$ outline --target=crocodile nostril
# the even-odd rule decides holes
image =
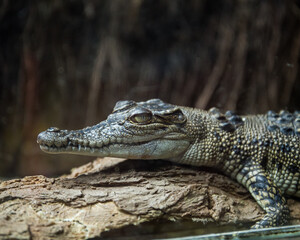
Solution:
[[[47,132],[58,132],[61,130],[59,128],[55,127],[51,127],[47,129]]]

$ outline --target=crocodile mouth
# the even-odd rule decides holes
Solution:
[[[73,154],[86,155],[100,157],[116,157],[136,159],[152,159],[167,158],[172,155],[176,155],[180,153],[190,145],[185,134],[180,132],[171,132],[164,129],[153,133],[141,135],[132,135],[121,132],[114,129],[116,134],[109,134],[109,131],[103,130],[100,137],[98,131],[97,133],[93,132],[93,127],[83,130],[73,131],[61,130],[57,128],[51,128],[39,134],[37,138],[37,142],[42,150],[47,153],[58,154],[62,153],[69,154]]]
[[[149,142],[151,141],[144,141],[146,142],[128,143],[110,143],[106,145],[104,145],[100,147],[87,145],[77,144],[70,142],[66,145],[57,146],[54,143],[50,145],[42,143],[40,145],[41,150],[52,153],[59,153],[64,152],[69,153],[73,153],[73,152],[77,154],[81,152],[84,153],[88,153],[88,154],[92,153],[102,152],[109,149],[112,146],[121,147],[119,148],[126,146],[128,147],[133,146],[140,146]]]
[[[158,142],[166,141],[166,142],[170,141],[175,142],[180,141],[185,139],[185,135],[181,133],[165,133],[159,136],[139,136],[123,138],[116,137],[112,138],[104,138],[100,141],[96,141],[85,139],[82,140],[80,139],[67,136],[63,136],[60,141],[52,141],[52,136],[46,131],[41,133],[38,137],[37,142],[40,146],[41,150],[51,153],[58,153],[62,152],[73,153],[91,153],[102,152],[107,149],[113,146],[121,148],[124,147],[138,147],[147,144]]]
[[[176,156],[186,150],[189,145],[189,141],[185,140],[175,139],[171,136],[165,138],[143,139],[145,141],[131,142],[114,142],[102,143],[97,146],[92,146],[88,144],[84,145],[75,143],[69,140],[66,144],[61,144],[60,142],[52,143],[47,143],[40,141],[40,148],[45,152],[55,154],[63,153],[70,154],[75,154],[92,156],[101,157],[117,157],[135,159],[164,159]],[[94,145],[94,142],[91,143]]]

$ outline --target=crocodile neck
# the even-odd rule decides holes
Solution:
[[[188,148],[180,155],[170,159],[171,161],[184,164],[196,166],[201,166],[217,168],[221,168],[225,159],[227,158],[228,154],[227,152],[221,152],[218,150],[222,147],[222,143],[226,143],[228,145],[230,138],[231,133],[225,132],[221,130],[219,125],[219,121],[212,117],[207,111],[196,109],[186,108],[182,108],[183,112],[187,117],[188,121],[186,126],[185,126],[189,136],[191,136],[191,142]]]

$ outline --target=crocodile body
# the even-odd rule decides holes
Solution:
[[[153,99],[145,102],[123,101],[118,102],[113,111],[106,120],[96,125],[79,130],[61,130],[57,128],[50,128],[44,132],[40,133],[37,140],[42,150],[51,153],[67,153],[100,156],[124,157],[134,159],[167,159],[174,162],[197,166],[206,166],[215,168],[234,179],[247,188],[259,205],[264,209],[266,213],[262,220],[256,223],[252,228],[261,228],[287,224],[289,217],[289,211],[286,201],[285,195],[300,197],[300,116],[299,112],[291,113],[282,110],[279,114],[270,111],[264,115],[252,115],[240,116],[229,111],[223,114],[216,108],[207,111],[168,104],[158,99]]]

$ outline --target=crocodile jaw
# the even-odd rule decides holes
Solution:
[[[113,144],[109,144],[108,146],[104,146],[100,148],[96,147],[73,146],[69,146],[61,148],[54,147],[50,147],[46,145],[40,145],[41,150],[48,153],[57,154],[63,153],[70,154],[75,154],[92,156],[103,157],[115,157],[135,159],[164,159],[178,156],[188,148],[190,142],[186,141],[162,140],[157,139],[148,142],[136,143],[134,145],[117,143]]]
[[[48,153],[57,154],[63,153],[103,157],[116,157],[136,159],[163,159],[180,156],[190,145],[188,140],[184,139],[185,135],[181,133],[157,134],[153,134],[141,136],[124,135],[124,131],[122,131],[122,136],[116,134],[121,132],[118,129],[110,138],[108,132],[111,132],[111,128],[104,122],[97,125],[98,130],[92,134],[94,127],[90,127],[85,129],[72,131],[64,130],[60,130],[56,128],[50,128],[38,135],[37,141],[43,151]]]

